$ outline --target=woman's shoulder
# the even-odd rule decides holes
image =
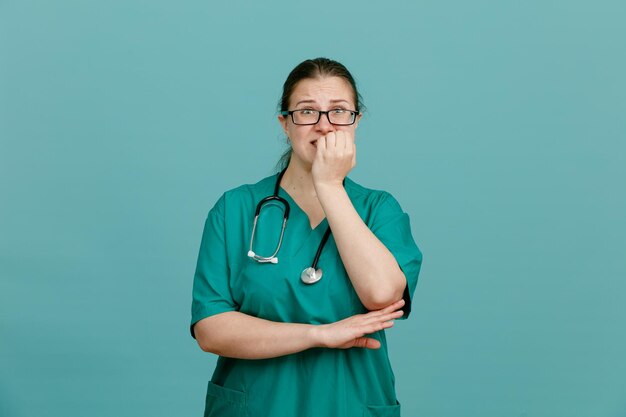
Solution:
[[[256,204],[260,199],[272,194],[277,174],[275,174],[263,178],[255,183],[247,183],[228,189],[222,193],[218,203],[224,206],[231,206],[228,208],[234,208],[234,206],[241,206],[246,207],[252,204]]]
[[[264,178],[260,180],[255,183],[246,183],[227,190],[224,194],[230,197],[246,196],[259,193],[267,192],[267,190],[273,191],[277,173]]]
[[[355,208],[362,218],[370,228],[377,224],[381,224],[386,222],[391,218],[395,218],[399,216],[407,216],[397,200],[389,191],[365,187],[346,177],[345,187],[349,197]]]
[[[370,188],[366,187],[356,182],[350,178],[346,176],[344,186],[353,204],[359,202],[369,206],[373,205],[377,205],[389,200],[395,200],[391,193],[385,190]]]
[[[237,216],[237,213],[254,211],[254,208],[261,199],[272,194],[277,173],[266,177],[254,183],[243,184],[229,189],[221,193],[213,205],[209,210],[208,217],[219,218],[225,218],[231,215]]]

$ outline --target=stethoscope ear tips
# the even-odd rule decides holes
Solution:
[[[277,264],[278,262],[278,258],[274,257],[272,258],[271,258],[270,262],[274,264]]]
[[[248,250],[247,256],[249,257],[254,258],[255,254],[254,251],[250,250],[249,252]]]

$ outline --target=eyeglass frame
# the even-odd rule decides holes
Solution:
[[[280,114],[284,116],[290,115],[293,123],[296,125],[301,126],[314,125],[318,123],[321,119],[322,114],[325,114],[329,123],[336,126],[348,126],[353,125],[356,121],[358,115],[360,115],[360,112],[355,110],[341,109],[337,108],[326,111],[317,110],[313,109],[296,109],[289,111],[281,111]],[[294,119],[293,113],[299,111],[303,111],[306,110],[318,112],[318,118],[316,122],[312,123],[296,123]],[[330,121],[329,113],[336,110],[343,110],[352,113],[352,122],[347,124],[340,124],[334,123]]]

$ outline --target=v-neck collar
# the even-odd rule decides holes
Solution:
[[[304,217],[308,226],[309,231],[314,232],[324,228],[325,231],[325,225],[327,225],[327,219],[326,215],[316,227],[311,227],[310,219],[308,215],[297,203],[285,189],[281,186],[279,186],[279,194],[288,200],[289,204],[293,210],[294,208],[300,212]]]

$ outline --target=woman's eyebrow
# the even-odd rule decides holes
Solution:
[[[296,103],[296,107],[297,106],[301,104],[316,103],[316,101],[311,99],[307,99],[309,100],[302,100]],[[332,103],[341,103],[339,102],[350,103],[346,100],[342,99],[335,99],[330,101]]]
[[[311,103],[315,103],[315,100],[307,99],[309,100],[302,100],[296,103],[296,107],[297,106],[304,103],[306,104]]]

